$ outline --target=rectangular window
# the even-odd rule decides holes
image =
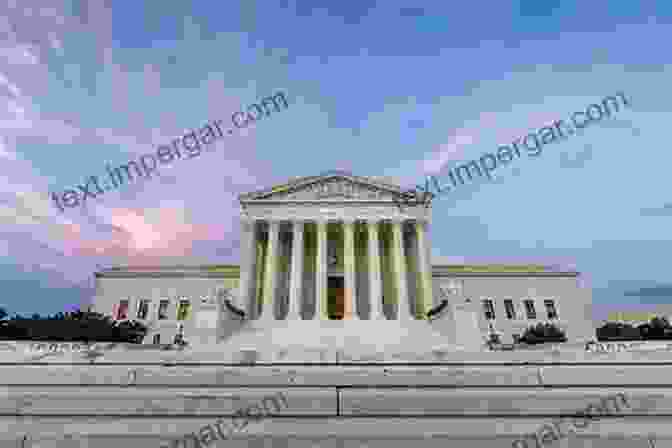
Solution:
[[[549,299],[550,300],[544,300],[544,304],[546,308],[547,314],[548,319],[556,319],[558,318],[557,311],[554,304],[554,301]]]
[[[177,313],[177,320],[185,320],[189,319],[190,312],[190,308],[191,308],[189,300],[180,300],[179,303]]]
[[[482,301],[483,306],[486,319],[490,320],[494,320],[495,318],[495,314],[493,301],[489,299],[487,299]]]
[[[168,310],[169,300],[160,300],[160,302],[158,310],[158,318],[159,320],[163,320],[168,318]]]
[[[119,307],[118,306],[116,319],[119,320],[123,320],[128,319],[128,315],[129,301],[127,300],[120,300]]]
[[[138,306],[137,314],[137,318],[140,319],[147,319],[147,317],[149,309],[150,300],[145,299],[141,299]]]
[[[512,300],[508,299],[507,298],[504,302],[506,314],[508,319],[515,319],[516,315],[514,305]]]
[[[160,344],[160,334],[155,334],[153,337],[153,344],[157,345]]]
[[[524,300],[524,303],[528,319],[536,319],[536,311],[534,305],[534,301],[532,300]]]

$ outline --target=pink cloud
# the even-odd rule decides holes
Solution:
[[[62,225],[62,252],[68,256],[95,257],[101,260],[122,258],[126,260],[125,264],[137,265],[162,257],[181,257],[188,253],[196,241],[223,240],[232,236],[230,230],[219,224],[197,224],[185,222],[182,211],[175,208],[152,209],[147,215],[131,209],[115,208],[110,211],[110,223],[119,230],[111,235],[106,234],[99,238],[88,237],[86,227],[75,223]]]
[[[111,36],[111,13],[102,1],[91,1],[81,18],[71,17],[55,8],[25,14],[26,8],[17,7],[6,19],[0,18],[0,27],[10,30],[0,52],[0,98],[5,100],[5,108],[0,108],[0,128],[4,138],[0,143],[0,211],[0,240],[8,240],[0,249],[10,257],[13,263],[28,271],[37,268],[54,272],[67,284],[89,281],[96,266],[155,264],[203,262],[218,263],[226,255],[234,263],[238,248],[239,207],[236,194],[266,186],[274,180],[269,163],[256,158],[255,130],[222,139],[198,157],[177,162],[160,170],[160,176],[137,185],[126,185],[90,201],[85,209],[68,209],[64,214],[55,208],[48,194],[55,185],[50,166],[37,166],[17,152],[17,147],[26,139],[43,139],[46,144],[91,143],[117,147],[122,151],[106,153],[99,166],[81,173],[82,178],[57,180],[63,189],[81,182],[87,174],[104,174],[104,162],[125,163],[138,155],[154,151],[156,146],[204,124],[203,120],[228,119],[233,112],[245,107],[227,88],[219,74],[213,72],[193,93],[203,97],[202,107],[196,108],[194,122],[184,123],[167,107],[154,120],[157,126],[146,125],[146,99],[129,94],[139,86],[157,98],[170,97],[172,93],[161,81],[161,68],[147,64],[141,72],[129,70],[120,63]],[[90,35],[99,60],[89,62],[103,68],[103,73],[96,78],[97,88],[114,94],[112,107],[121,116],[128,117],[127,123],[113,127],[103,122],[99,128],[82,126],[72,114],[43,113],[32,100],[47,94],[52,72],[45,62],[48,52],[71,52],[63,35],[93,31]]]

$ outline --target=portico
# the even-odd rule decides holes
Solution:
[[[427,233],[430,217],[429,209],[421,206],[399,208],[393,199],[403,194],[398,187],[338,172],[333,172],[317,177],[305,178],[287,185],[241,196],[242,259],[239,304],[248,310],[252,319],[268,321],[277,320],[412,320],[423,315],[432,305],[431,271]]]

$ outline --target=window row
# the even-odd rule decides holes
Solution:
[[[484,299],[482,302],[485,318],[488,320],[495,320],[496,317],[495,312],[494,301],[491,299]],[[522,301],[527,318],[533,320],[537,319],[537,312],[535,308],[535,301],[531,299],[526,299]],[[555,305],[554,300],[550,299],[544,299],[544,305],[547,319],[558,319],[558,314]],[[516,319],[516,310],[513,299],[504,299],[504,308],[507,319],[511,320]]]
[[[183,340],[183,334],[184,328],[183,324],[179,324],[177,335],[175,335],[174,341],[174,345],[178,340]],[[161,334],[157,333],[153,335],[152,344],[157,345],[161,344]]]
[[[191,315],[191,301],[185,297],[176,298],[177,304],[175,320],[188,320]],[[129,319],[130,300],[122,300],[113,306],[113,318],[117,320],[124,320]],[[150,315],[150,305],[153,301],[149,299],[138,299],[135,318],[144,320],[151,319]],[[161,299],[158,304],[155,318],[158,320],[164,320],[169,319],[169,307],[171,303],[171,299]]]

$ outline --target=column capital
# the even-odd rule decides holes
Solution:
[[[423,230],[428,231],[430,225],[430,221],[426,219],[421,219],[423,220],[418,220],[414,223],[414,227],[419,228]]]
[[[240,221],[241,225],[241,230],[246,231],[251,231],[254,227],[257,222],[257,220],[253,218],[241,217]]]

